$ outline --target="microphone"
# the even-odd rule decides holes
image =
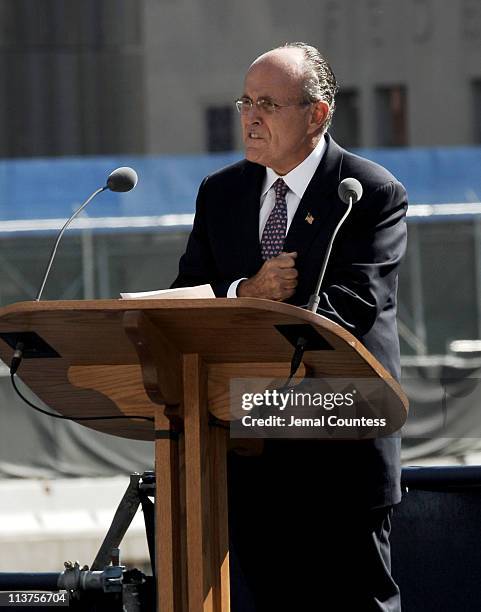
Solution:
[[[322,284],[332,248],[334,240],[340,228],[350,213],[353,205],[361,199],[363,191],[361,183],[356,178],[346,178],[339,184],[338,191],[338,195],[341,201],[349,206],[337,225],[331,237],[323,262],[320,274],[315,291],[311,296],[307,308],[309,311],[316,313],[320,302],[319,292]]]
[[[362,196],[363,190],[361,183],[357,179],[353,178],[346,178],[339,184],[338,191],[339,198],[346,204],[348,205],[350,204],[350,200],[352,197],[352,204],[353,204],[360,200]]]
[[[57,237],[53,248],[38,292],[35,300],[40,301],[46,282],[56,254],[57,249],[64,232],[70,224],[89,203],[95,197],[100,193],[108,189],[115,192],[125,192],[131,190],[136,186],[138,179],[137,173],[132,168],[126,167],[120,167],[112,172],[107,179],[106,185],[98,189],[74,212],[61,229]]]
[[[131,167],[120,167],[113,171],[109,176],[107,180],[106,187],[112,191],[117,192],[125,192],[129,191],[135,187],[138,181],[138,175]]]

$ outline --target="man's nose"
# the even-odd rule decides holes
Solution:
[[[260,124],[262,120],[262,116],[260,111],[258,107],[256,105],[252,105],[252,107],[248,109],[248,110],[244,116],[245,120],[248,125],[256,125]]]

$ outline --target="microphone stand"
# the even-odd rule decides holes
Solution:
[[[354,198],[353,194],[349,194],[349,201],[348,208],[336,227],[330,239],[326,253],[323,262],[319,278],[314,292],[311,296],[306,309],[316,314],[320,301],[320,290],[324,277],[334,240],[341,226],[350,213],[354,202]]]
[[[94,197],[108,188],[108,185],[98,189],[76,210],[63,226],[58,235],[50,256],[42,281],[40,288],[36,297],[34,301],[40,301],[43,291],[45,285],[59,244],[63,234],[69,225],[78,215],[90,202]]]

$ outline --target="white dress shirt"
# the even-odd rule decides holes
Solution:
[[[289,188],[286,195],[287,213],[287,232],[301,200],[308,185],[315,173],[321,161],[325,151],[326,143],[324,138],[321,138],[318,144],[308,157],[292,170],[284,176],[278,175],[273,169],[267,168],[260,199],[259,230],[259,241],[261,241],[262,235],[267,221],[275,205],[275,191],[273,186],[278,178],[282,178]],[[228,289],[227,296],[229,298],[237,297],[237,285],[246,278],[242,278],[233,282]]]

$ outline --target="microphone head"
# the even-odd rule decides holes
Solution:
[[[117,192],[128,192],[136,186],[138,179],[137,173],[131,167],[121,167],[114,170],[108,177],[106,186],[112,191]]]
[[[338,194],[340,199],[346,204],[350,204],[350,198],[352,198],[352,202],[353,204],[357,202],[361,199],[363,191],[362,185],[357,179],[353,178],[345,178],[339,185],[338,190]]]

